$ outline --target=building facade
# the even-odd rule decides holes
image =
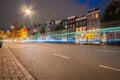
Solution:
[[[90,44],[96,42],[100,42],[101,35],[97,32],[94,32],[94,30],[96,30],[100,29],[101,26],[100,21],[100,9],[98,8],[93,9],[89,10],[86,17],[87,17],[87,32],[88,30],[86,37],[87,35],[88,44]]]
[[[85,16],[81,16],[77,18],[76,21],[76,33],[77,33],[75,37],[77,45],[78,44],[80,44],[78,43],[82,44],[84,40],[85,42],[87,39],[86,34],[87,33],[83,32],[87,30],[87,17]]]
[[[100,9],[98,8],[94,8],[96,9],[92,9],[88,11],[87,16],[87,30],[91,30],[100,29],[100,25],[101,27],[100,22]]]
[[[120,45],[120,32],[119,28],[120,24],[120,20],[115,20],[113,21],[105,22],[101,24],[101,25],[103,29],[106,28],[111,28],[112,30],[113,31],[109,31],[102,33],[102,39],[104,42],[104,44],[113,45]],[[113,30],[116,28],[118,30]]]
[[[68,32],[75,32],[76,30],[76,22],[77,16],[71,16],[67,18],[67,28]]]
[[[57,21],[52,20],[48,21],[45,23],[44,22],[45,26],[43,26],[42,25],[40,29],[36,30],[38,32],[40,31],[42,27],[46,28],[45,29],[45,32],[49,34],[50,33],[51,33],[56,30],[56,31],[62,28],[63,26],[64,24],[64,29],[68,30],[64,33],[68,33],[69,34],[65,35],[67,38],[68,42],[74,42],[76,41],[78,43],[82,42],[86,42],[90,43],[92,41],[97,38],[100,38],[100,34],[93,32],[91,31],[94,30],[100,29],[101,24],[100,23],[100,9],[98,8],[94,8],[96,9],[92,9],[88,11],[88,12],[85,16],[81,15],[83,16],[71,16],[66,18],[62,20],[55,20]],[[35,29],[34,31],[34,27],[33,30],[31,29],[34,34]],[[60,25],[61,23],[61,21],[63,25],[62,26]],[[60,26],[61,28],[59,28]],[[89,32],[90,31],[92,32]],[[79,33],[81,34],[78,34]]]
[[[3,30],[1,28],[0,30],[0,37],[5,38],[5,35]]]

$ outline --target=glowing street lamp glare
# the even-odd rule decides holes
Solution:
[[[22,16],[27,17],[33,18],[32,17],[34,14],[35,16],[35,11],[33,11],[33,6],[30,6],[28,7],[24,5],[22,7],[21,5],[21,10],[24,15]]]
[[[30,15],[31,14],[31,10],[28,9],[25,11],[27,15]]]
[[[14,27],[15,26],[11,26],[12,30]]]

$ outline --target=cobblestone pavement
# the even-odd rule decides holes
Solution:
[[[35,80],[33,79],[28,79],[28,77],[26,77],[25,73],[21,70],[20,66],[19,66],[14,58],[16,58],[12,55],[11,54],[9,50],[8,50],[6,45],[3,45],[2,49],[1,47],[0,50],[0,80]]]

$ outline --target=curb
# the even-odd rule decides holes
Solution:
[[[10,54],[13,58],[13,59],[17,65],[23,73],[27,79],[28,80],[35,80],[35,79],[25,68],[18,60],[14,55],[13,53],[7,45],[5,43],[5,46],[9,52]]]

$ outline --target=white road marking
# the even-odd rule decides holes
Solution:
[[[55,54],[51,54],[58,57],[66,58],[64,59],[69,59],[71,58],[63,55]]]
[[[93,49],[96,50],[107,52],[112,52],[115,53],[113,52],[120,53],[120,51],[116,51],[110,50],[98,49]]]
[[[32,48],[27,48],[30,49],[34,49]]]
[[[107,66],[101,65],[99,65],[99,67],[109,69],[120,72],[120,69]]]
[[[40,52],[42,52],[44,51],[38,50],[36,51]]]

